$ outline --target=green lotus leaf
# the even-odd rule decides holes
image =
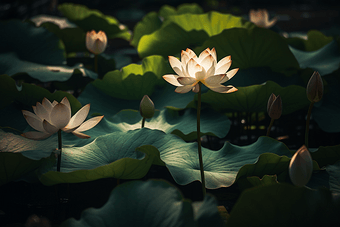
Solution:
[[[326,170],[329,175],[329,182],[330,190],[335,193],[339,194],[340,192],[340,162],[338,161],[332,165],[328,165],[326,166]]]
[[[1,168],[0,175],[0,186],[17,179],[26,174],[36,169],[40,166],[41,166],[44,161],[45,163],[45,159],[35,160],[33,160],[23,156],[22,154],[18,153],[0,152],[0,161],[1,165],[0,170]]]
[[[159,14],[155,12],[151,12],[149,13],[143,17],[143,19],[137,23],[134,29],[133,36],[131,43],[132,46],[137,47],[138,43],[139,43],[140,39],[143,35],[147,35],[152,33],[160,28],[162,24],[162,22],[158,15]]]
[[[50,32],[44,28],[37,28],[30,23],[24,23],[18,20],[9,20],[0,22],[0,30],[1,34],[7,34],[2,38],[2,42],[0,44],[1,54],[9,52],[14,52],[19,59],[39,64],[50,65],[62,65],[66,59],[65,58],[65,52],[64,47],[60,39]],[[1,57],[2,60],[4,57]],[[2,72],[4,71],[2,68]]]
[[[80,220],[76,220],[73,218],[67,220],[61,224],[61,227],[72,227],[89,226],[104,227],[108,225],[127,226],[154,227],[158,226],[179,227],[204,227],[208,225],[219,227],[224,226],[217,209],[217,202],[214,197],[208,194],[200,204],[198,209],[192,208],[197,204],[184,199],[179,190],[169,183],[162,180],[150,180],[145,182],[139,181],[127,182],[115,188],[112,192],[106,204],[102,207],[98,209],[92,208],[85,210],[82,214]],[[133,209],[130,208],[133,203]]]
[[[219,34],[224,30],[236,27],[240,27],[249,28],[254,26],[253,24],[239,17],[228,14],[222,14],[215,12],[210,12],[205,14],[186,14],[170,16],[164,21],[160,29],[157,30],[152,33],[144,35],[140,38],[137,48],[140,57],[143,57],[155,54],[161,55],[165,57],[169,55],[179,54],[182,49],[191,48],[197,46],[202,45],[205,40],[212,36]]]
[[[335,145],[337,146],[320,146],[315,152],[311,152],[311,155],[314,161],[315,160],[317,162],[320,167],[320,168],[324,167],[328,165],[332,165],[336,162],[340,160],[340,145]]]
[[[16,20],[9,20],[11,21],[1,22],[0,31],[1,32],[6,35],[0,45],[1,49],[0,58],[0,62],[1,74],[6,74],[11,76],[20,73],[26,73],[35,79],[37,79],[43,82],[56,81],[66,81],[75,73],[82,73],[82,75],[95,79],[98,75],[84,68],[79,63],[72,67],[66,65],[65,62],[66,62],[64,46],[60,39],[44,28],[38,28],[30,23],[26,23]],[[25,36],[24,43],[20,38]]]
[[[190,3],[186,3],[178,6],[177,9],[174,7],[167,5],[162,6],[159,11],[159,16],[163,17],[164,18],[168,18],[169,16],[187,14],[203,14],[204,12],[202,8],[198,4],[194,3],[188,4]]]
[[[118,149],[117,146],[117,140],[113,143],[103,136],[94,141],[94,142],[82,147],[67,148],[63,148],[61,172],[50,171],[41,175],[39,179],[44,185],[52,185],[60,183],[75,183],[91,181],[103,178],[134,179],[139,179],[145,176],[152,164],[165,165],[159,158],[159,152],[155,147],[148,145],[137,147],[135,151],[130,152]],[[118,139],[122,139],[122,135],[120,135]],[[83,162],[85,158],[87,162]],[[92,158],[92,163],[89,159]],[[107,149],[110,147],[114,149]]]
[[[11,52],[5,53],[0,53],[0,65],[3,74],[11,75],[12,76],[21,73],[27,73],[29,76],[42,82],[58,81],[63,82],[69,80],[73,74],[80,73],[84,76],[87,76],[93,79],[97,79],[97,74],[89,70],[84,68],[80,63],[72,67],[64,65],[57,66],[55,65],[45,65],[24,60],[20,59],[17,53]]]
[[[93,10],[83,5],[74,4],[70,3],[64,3],[58,6],[58,10],[70,21],[82,28],[85,32],[93,30],[97,31],[101,30],[105,32],[109,39],[116,38],[121,38],[129,40],[131,36],[127,28],[120,29],[118,20],[113,17],[108,15],[104,15],[103,13],[98,10]]]
[[[228,226],[232,227],[237,226],[282,226],[314,226],[331,225],[340,221],[339,217],[340,207],[339,201],[334,201],[331,193],[328,189],[322,188],[318,190],[312,190],[305,187],[297,187],[286,184],[273,184],[271,185],[258,187],[249,189],[243,192],[234,206],[230,214],[230,218],[228,220]]]
[[[52,22],[45,22],[40,25],[40,26],[45,28],[51,32],[57,35],[63,42],[65,46],[65,49],[67,53],[74,52],[82,52],[87,51],[86,45],[85,42],[86,38],[86,34],[81,28],[77,27],[73,27],[61,28],[56,24]]]
[[[166,84],[162,77],[164,75],[172,71],[170,66],[167,61],[165,61],[163,57],[159,56],[150,56],[142,60],[142,65],[132,64],[122,68],[122,70],[118,70],[112,71],[108,73],[104,76],[103,80],[98,79],[91,83],[105,93],[113,97],[130,100],[141,100],[144,95],[148,95],[151,96],[156,86]]]
[[[236,111],[253,112],[266,112],[268,99],[273,92],[276,95],[280,95],[282,99],[282,114],[288,114],[307,106],[309,102],[306,96],[305,88],[296,85],[292,85],[283,88],[274,82],[269,81],[264,84],[260,85],[254,85],[246,87],[238,87],[238,91],[232,93],[226,94],[217,93],[209,90],[208,92],[203,94],[201,99],[202,103],[206,103],[210,105],[214,109],[220,112]],[[197,100],[197,94],[194,99]],[[190,106],[193,104],[192,102]]]
[[[199,53],[208,47],[212,48],[215,47],[217,53],[218,59],[222,59],[223,57],[231,55],[232,63],[232,68],[246,69],[252,67],[269,67],[276,72],[281,72],[287,75],[291,75],[300,66],[290,50],[283,37],[268,29],[256,27],[248,29],[236,27],[237,28],[226,29],[219,34],[211,37],[205,41],[201,47],[196,48],[194,52]]]
[[[0,105],[0,109],[2,109],[12,103],[17,98],[18,94],[19,93],[14,80],[10,77],[6,75],[0,75],[0,94],[1,100]]]
[[[248,182],[254,186],[263,186],[267,185],[276,184],[278,183],[276,175],[264,175],[263,178],[260,178],[256,176],[247,177]]]
[[[321,48],[315,51],[310,52],[304,51],[299,50],[293,47],[289,47],[291,51],[294,55],[297,60],[298,61],[301,68],[310,68],[320,73],[320,75],[324,75],[329,74],[338,69],[339,69],[340,54],[339,47],[339,46],[336,41],[335,42],[334,40],[329,43]]]
[[[301,38],[295,37],[286,39],[287,43],[291,46],[302,51],[307,51],[309,52],[318,50],[323,47],[329,43],[333,40],[333,37],[329,37],[325,36],[322,32],[315,30],[309,30],[307,34],[307,40]]]
[[[152,129],[157,129],[169,134],[175,134],[187,141],[194,140],[197,138],[197,130],[196,126],[197,122],[197,113],[196,109],[189,109],[183,110],[184,114],[180,116],[179,112],[169,109],[164,109],[160,111],[156,110],[155,115],[150,119],[146,119],[145,127]],[[126,132],[130,130],[141,129],[142,118],[139,112],[135,110],[122,110],[112,117],[105,117],[102,123],[91,130],[92,134],[107,132],[107,133],[120,131],[121,132]],[[230,128],[231,122],[225,115],[222,115],[210,110],[202,110],[201,115],[201,136],[208,135],[216,136],[222,138],[226,136]],[[219,124],[219,128],[215,126]]]

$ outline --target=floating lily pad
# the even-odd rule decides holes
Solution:
[[[158,180],[152,180],[144,182],[140,181],[127,182],[115,188],[112,192],[106,204],[102,207],[98,209],[92,208],[88,209],[82,213],[80,221],[73,218],[67,220],[61,224],[61,227],[76,227],[80,226],[97,227],[104,227],[108,225],[127,226],[154,227],[158,226],[181,227],[204,227],[208,225],[219,227],[224,226],[217,209],[217,202],[209,193],[200,204],[198,209],[192,208],[197,204],[184,199],[179,190],[167,182]]]
[[[66,62],[64,46],[59,38],[44,28],[38,28],[30,23],[26,23],[16,20],[9,20],[11,21],[1,22],[0,31],[1,32],[6,35],[0,45],[1,49],[0,58],[1,74],[6,74],[11,76],[20,73],[26,73],[33,78],[43,82],[56,81],[66,81],[75,73],[80,73],[84,76],[94,79],[98,76],[96,74],[84,68],[79,63],[72,67],[66,65]],[[22,37],[25,37],[25,43],[18,39]]]
[[[310,52],[302,51],[290,46],[289,48],[294,55],[297,60],[298,61],[301,68],[310,68],[320,73],[320,75],[324,75],[329,74],[338,69],[339,67],[340,58],[340,54],[339,47],[336,41],[333,40],[333,41],[329,43],[321,48],[315,51]]]
[[[201,47],[196,48],[194,52],[199,53],[208,47],[212,48],[215,47],[217,53],[218,59],[220,59],[231,54],[232,64],[232,68],[237,68],[244,69],[252,67],[269,67],[276,72],[281,72],[287,75],[291,75],[300,66],[288,46],[283,37],[268,29],[255,27],[250,29],[240,28],[233,28],[224,30],[219,34],[211,37],[204,42]]]
[[[163,57],[159,56],[150,56],[142,60],[142,65],[132,64],[122,68],[122,70],[118,70],[112,71],[108,73],[104,76],[103,80],[95,80],[92,84],[99,89],[109,95],[113,97],[130,100],[141,100],[144,95],[149,95],[150,97],[154,90],[156,85],[164,85],[165,81],[163,80],[162,76],[172,71],[170,65],[165,61]]]
[[[202,103],[206,103],[210,105],[214,109],[220,112],[236,111],[253,112],[267,112],[267,104],[269,96],[273,93],[276,95],[280,95],[282,99],[282,114],[288,114],[307,106],[309,102],[306,96],[305,88],[295,85],[291,85],[287,87],[283,88],[274,82],[269,81],[264,84],[260,85],[254,85],[246,87],[238,87],[238,91],[232,93],[226,94],[217,93],[209,90],[207,93],[202,94]],[[194,99],[197,100],[197,94]],[[232,83],[232,80],[229,82]],[[192,105],[193,103],[189,104]]]
[[[307,40],[300,38],[295,37],[286,39],[287,43],[291,46],[302,51],[307,51],[309,52],[318,50],[323,47],[329,43],[333,40],[333,37],[329,37],[325,36],[322,32],[315,30],[309,30],[307,34]]]
[[[241,17],[237,17],[229,14],[222,14],[215,12],[210,12],[205,14],[186,14],[170,16],[164,21],[161,28],[152,33],[141,36],[137,48],[140,57],[143,57],[155,54],[161,55],[165,57],[169,55],[173,55],[179,53],[183,49],[195,47],[203,44],[203,42],[211,36],[221,33],[223,30],[238,27],[249,28],[255,26]]]
[[[93,10],[83,5],[74,4],[70,3],[65,3],[58,6],[58,10],[61,11],[64,16],[70,21],[77,25],[85,31],[89,31],[94,30],[98,31],[101,30],[105,32],[109,39],[116,38],[121,38],[129,40],[131,35],[126,27],[120,28],[120,25],[117,19],[113,17],[108,15],[104,15],[103,13],[98,10]]]
[[[327,165],[326,168],[327,173],[329,174],[329,178],[330,190],[335,193],[339,194],[340,192],[340,162],[338,161],[332,165]]]
[[[160,111],[156,111],[154,116],[150,119],[146,119],[145,127],[152,129],[158,129],[168,134],[172,133],[177,135],[186,141],[193,140],[197,138],[196,126],[197,122],[197,109],[185,109],[183,115],[179,115],[180,112],[169,109],[164,109]],[[142,118],[139,111],[131,110],[123,110],[112,117],[104,118],[103,123],[99,125],[91,130],[93,133],[108,132],[115,132],[117,131],[124,132],[141,128]],[[201,136],[206,135],[216,136],[222,138],[226,136],[229,131],[231,123],[229,119],[224,115],[222,115],[210,110],[203,110],[201,113]],[[219,124],[219,128],[215,126]]]
[[[335,145],[337,146],[323,146],[319,147],[317,151],[313,152],[311,152],[311,157],[312,155],[313,160],[317,161],[317,162],[320,167],[324,167],[328,165],[332,165],[336,162],[340,160],[340,145]]]
[[[340,222],[339,215],[340,210],[339,201],[333,201],[331,193],[328,189],[322,188],[318,190],[312,190],[305,187],[297,187],[286,184],[273,184],[266,186],[258,187],[249,189],[243,192],[231,212],[228,221],[228,226],[234,227],[235,226],[283,226],[315,226],[330,225]]]

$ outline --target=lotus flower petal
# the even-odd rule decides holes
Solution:
[[[170,74],[168,75],[164,75],[163,78],[168,82],[173,85],[177,86],[181,86],[183,85],[179,83],[177,79],[179,76],[175,75],[170,75]]]
[[[188,53],[189,58],[195,58],[193,59],[197,58],[197,56],[194,51],[190,50],[192,49],[187,48],[186,51],[187,55]]]
[[[44,128],[43,127],[42,119],[37,116],[33,114],[28,114],[30,115],[24,114],[24,116],[27,122],[30,126],[36,130],[41,132],[45,132]]]
[[[182,69],[182,63],[176,58],[172,56],[169,56],[169,62],[172,68],[177,74],[177,75],[182,76],[184,76],[181,69]]]
[[[224,78],[223,80],[222,78],[221,84],[224,83],[229,80],[238,72],[239,68],[234,68],[236,69],[233,69],[227,72],[225,77]]]
[[[50,116],[52,126],[53,124],[57,129],[61,129],[63,128],[69,123],[71,116],[71,112],[70,108],[65,105],[61,103],[60,103],[56,105],[55,105],[52,110]]]
[[[56,127],[48,122],[49,121],[44,120],[43,123],[43,127],[46,132],[52,134],[56,133],[56,132],[60,129]]]
[[[193,92],[198,93],[199,91],[199,84],[196,84],[192,89]]]
[[[71,112],[71,108],[69,100],[68,101],[67,97],[64,97],[60,103],[61,103],[67,106],[70,110]]]
[[[232,62],[230,59],[229,61],[222,65],[223,64],[219,64],[221,61],[218,63],[216,67],[215,74],[222,74],[226,73],[229,68],[230,68]]]
[[[180,84],[183,85],[193,85],[196,81],[197,83],[197,80],[191,77],[178,77],[177,79]]]
[[[41,121],[41,123],[43,119],[49,120],[50,118],[50,111],[49,113],[41,103],[37,102],[35,107],[33,107],[34,112],[38,117],[42,119]]]
[[[98,117],[94,117],[86,121],[82,124],[74,131],[72,132],[81,132],[86,131],[92,128],[98,124],[102,119],[105,116],[96,116]]]
[[[220,85],[221,80],[225,77],[225,74],[218,74],[220,75],[215,75],[207,78],[204,82],[205,82],[206,86],[211,87],[215,87],[219,85]]]
[[[198,61],[198,63],[201,63],[203,60],[204,59],[208,56],[210,55],[210,50],[209,52],[206,48],[206,50],[202,51],[199,56]]]
[[[212,65],[214,65],[214,61],[215,63],[213,56],[210,54],[208,55],[203,59],[202,60],[199,64],[207,71],[211,68]]]
[[[87,139],[91,137],[83,133],[76,131],[71,132],[76,136],[82,139]]]
[[[202,67],[201,66],[202,70],[195,73],[195,76],[197,81],[203,81],[206,77],[207,74],[204,68]]]
[[[43,132],[31,131],[27,132],[26,132],[22,134],[21,135],[26,138],[30,139],[39,140],[44,139],[52,135],[52,134],[47,133]]]
[[[236,91],[239,90],[234,87],[230,85],[228,86],[219,85],[221,86],[213,87],[208,87],[212,90],[219,93],[231,93]]]
[[[54,105],[52,105],[52,103],[46,98],[44,98],[42,102],[43,107],[47,110],[47,112],[51,113],[49,112],[51,112]]]
[[[85,120],[89,112],[90,108],[90,104],[88,104],[84,106],[73,116],[72,117],[69,122],[68,125],[65,126],[63,130],[66,131],[77,127],[81,125]]]
[[[190,91],[193,87],[194,86],[188,85],[184,86],[178,87],[175,89],[175,92],[180,93],[186,93]]]
[[[216,63],[217,61],[217,54],[215,48],[212,48],[210,51],[210,53],[213,57]],[[209,48],[208,47],[208,49],[209,49]]]

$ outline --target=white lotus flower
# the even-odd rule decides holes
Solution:
[[[212,90],[219,93],[229,93],[239,90],[234,87],[230,85],[226,86],[221,85],[232,78],[236,74],[239,69],[238,68],[231,70],[227,73],[225,72],[231,67],[231,56],[227,56],[222,59],[217,63],[217,57],[216,53],[215,48],[211,49],[207,48],[197,57],[195,53],[191,49],[187,48],[185,52],[182,49],[181,58],[180,62],[176,57],[170,56],[168,57],[171,66],[178,75],[164,75],[163,77],[165,80],[173,85],[178,86],[174,92],[181,93],[186,93],[190,91],[197,92],[199,91],[199,87],[198,83],[201,82],[202,83]]]
[[[276,17],[269,21],[269,15],[267,10],[265,9],[261,9],[257,10],[251,9],[249,13],[249,20],[253,23],[259,27],[265,28],[269,28],[271,27],[277,22],[278,18]]]
[[[24,110],[22,110],[23,114],[29,125],[37,131],[32,131],[22,134],[24,137],[37,140],[46,138],[57,132],[61,129],[62,130],[68,133],[71,132],[78,137],[83,139],[91,137],[87,135],[82,133],[80,133],[92,128],[100,122],[103,116],[94,117],[84,122],[88,114],[90,108],[90,104],[83,106],[71,119],[71,107],[69,102],[66,97],[59,103],[56,101],[51,102],[46,98],[43,99],[42,103],[37,102],[36,106],[33,106],[34,113]]]
[[[93,29],[91,32],[87,32],[86,37],[86,46],[89,51],[96,55],[100,54],[100,53],[104,52],[105,49],[107,45],[107,37],[105,33],[106,32],[100,31],[97,34]]]

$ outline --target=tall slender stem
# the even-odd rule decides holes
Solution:
[[[62,147],[62,142],[61,133],[61,129],[59,129],[58,132],[58,156],[57,167],[57,171],[60,172],[61,163]]]
[[[142,125],[141,128],[143,128],[145,124],[145,119],[147,119],[143,117],[142,121]]]
[[[308,150],[308,145],[309,129],[310,119],[311,113],[314,103],[315,102],[311,102],[308,110],[306,122],[305,137],[305,145],[307,148]]]
[[[201,101],[201,82],[197,83],[199,84],[198,101],[197,106],[197,132],[198,150],[199,160],[201,177],[202,185],[203,198],[204,198],[206,194],[205,179],[203,165],[202,152],[201,148],[200,131],[200,119]]]
[[[272,126],[273,126],[274,120],[275,119],[271,118],[271,121],[268,127],[266,136],[268,136],[269,137]]]
[[[94,59],[94,68],[96,73],[98,74],[98,56],[99,55],[95,54]]]

